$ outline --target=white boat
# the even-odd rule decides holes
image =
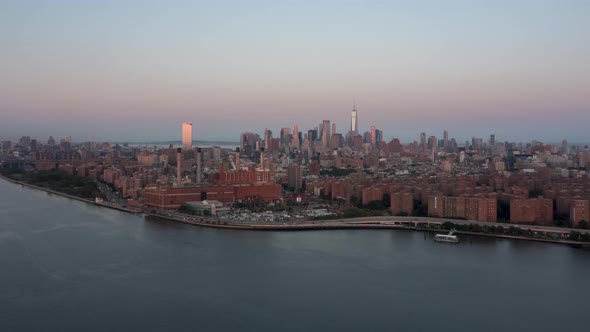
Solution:
[[[447,234],[436,234],[434,238],[435,241],[442,242],[453,243],[457,243],[460,241],[458,237],[456,235],[452,235],[454,234],[454,229]]]

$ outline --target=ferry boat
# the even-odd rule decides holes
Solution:
[[[453,243],[457,243],[460,241],[458,237],[456,235],[452,235],[454,234],[454,229],[447,234],[436,234],[434,238],[435,241],[442,242]]]

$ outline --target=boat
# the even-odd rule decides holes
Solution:
[[[455,235],[453,235],[455,230],[453,229],[447,234],[437,234],[435,235],[434,240],[440,242],[453,243],[457,243],[460,241],[458,237]]]

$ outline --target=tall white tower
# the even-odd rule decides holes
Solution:
[[[355,134],[359,133],[358,132],[358,121],[356,108],[354,102],[353,107],[353,108],[351,116],[351,132],[353,132]]]
[[[182,122],[182,149],[185,151],[191,151],[192,149],[192,123],[188,122],[184,122],[183,124]]]

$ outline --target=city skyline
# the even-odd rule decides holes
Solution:
[[[71,1],[5,2],[0,13],[0,38],[6,46],[0,64],[4,79],[0,81],[0,139],[16,138],[26,129],[43,137],[64,133],[82,140],[144,141],[177,139],[178,122],[192,121],[195,140],[232,140],[244,128],[255,132],[297,124],[302,128],[312,128],[323,119],[329,119],[341,129],[349,127],[351,103],[356,99],[361,133],[375,125],[384,132],[386,141],[395,136],[406,142],[415,140],[418,132],[439,133],[445,129],[461,140],[491,132],[510,141],[538,140],[556,142],[566,137],[571,142],[586,142],[586,124],[589,120],[590,46],[586,39],[590,24],[585,18],[590,11],[590,2],[572,1],[530,1],[485,3],[473,1],[444,4],[435,1],[378,3],[329,2],[315,3],[179,3],[175,6],[150,2],[80,3]]]
[[[247,128],[241,128],[239,132],[226,139],[211,139],[194,137],[193,122],[181,122],[181,137],[172,137],[165,139],[146,138],[145,140],[119,140],[109,138],[95,141],[138,144],[179,142],[183,150],[192,150],[194,142],[212,142],[242,145],[241,138],[236,139],[236,135],[241,135],[245,133],[252,133],[258,135],[267,145],[267,135],[275,129],[282,141],[285,135],[292,136],[297,140],[297,132],[301,141],[309,132],[315,130],[316,134],[320,133],[316,140],[329,146],[332,134],[339,134],[343,140],[350,135],[369,135],[370,142],[374,145],[378,131],[381,141],[386,142],[397,140],[403,144],[416,143],[421,146],[426,146],[426,134],[428,134],[428,140],[436,139],[435,144],[441,143],[445,146],[449,143],[449,139],[453,139],[459,146],[469,146],[474,139],[484,142],[490,142],[490,138],[493,142],[514,143],[528,143],[541,142],[555,145],[567,143],[573,145],[587,145],[590,141],[576,141],[570,140],[566,137],[556,140],[540,140],[535,137],[531,137],[520,140],[512,140],[505,138],[495,139],[497,135],[493,132],[487,133],[476,133],[470,137],[454,136],[450,137],[448,129],[442,129],[432,132],[414,132],[414,138],[405,139],[395,135],[390,135],[373,124],[366,130],[358,130],[358,112],[354,103],[349,121],[350,125],[348,130],[336,131],[336,124],[330,120],[323,120],[318,124],[305,128],[301,131],[297,122],[289,127],[265,128],[261,130],[251,130]],[[72,136],[66,133],[45,137],[35,134],[23,132],[13,137],[0,137],[1,140],[18,142],[24,138],[38,140],[42,142],[47,138],[51,140],[62,139],[72,143]],[[86,139],[77,139],[75,143],[94,141]],[[293,135],[291,135],[291,126],[293,130]]]
[[[3,331],[217,330],[378,331],[426,331],[434,329],[512,331],[541,330],[572,331],[583,330],[590,249],[590,0],[171,0],[1,0],[0,7],[0,260],[5,268],[0,277]]]

